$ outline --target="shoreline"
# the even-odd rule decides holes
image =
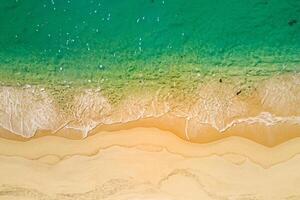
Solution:
[[[299,136],[300,128],[300,108],[297,104],[300,100],[300,74],[288,74],[275,76],[261,82],[252,83],[256,86],[248,90],[240,81],[235,84],[222,81],[218,79],[198,86],[197,91],[188,98],[184,93],[175,96],[159,89],[155,91],[133,91],[129,94],[117,105],[112,104],[106,96],[99,89],[83,89],[71,95],[65,107],[61,107],[51,96],[47,90],[36,87],[21,88],[11,87],[0,87],[0,97],[2,101],[0,105],[0,137],[8,139],[24,141],[49,135],[55,135],[77,140],[93,135],[100,131],[111,131],[124,130],[137,127],[151,127],[172,132],[179,137],[193,143],[206,143],[233,136],[243,137],[265,146],[272,147]]]

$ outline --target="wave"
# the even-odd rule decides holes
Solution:
[[[88,136],[90,132],[104,126],[113,126],[117,124],[126,124],[147,119],[158,119],[169,121],[167,126],[178,126],[185,139],[192,141],[200,137],[207,131],[212,131],[222,134],[227,134],[237,127],[243,126],[243,128],[234,130],[237,132],[248,132],[255,125],[259,127],[263,126],[259,132],[267,134],[272,130],[266,127],[282,125],[289,128],[300,132],[300,109],[298,105],[300,101],[300,90],[298,86],[299,80],[293,74],[293,78],[287,77],[277,77],[259,84],[248,96],[236,95],[236,85],[213,83],[209,83],[200,87],[198,92],[191,101],[182,102],[173,100],[167,96],[162,95],[159,89],[156,93],[128,94],[119,105],[112,105],[106,97],[102,94],[100,89],[90,89],[78,90],[68,104],[71,108],[66,112],[54,99],[46,89],[37,87],[29,86],[21,88],[13,87],[0,87],[0,97],[1,101],[0,106],[0,126],[10,132],[25,138],[30,138],[36,135],[38,131],[46,130],[52,133],[56,133],[64,131],[68,129],[81,133],[83,137]],[[173,123],[179,119],[185,123],[182,125]]]

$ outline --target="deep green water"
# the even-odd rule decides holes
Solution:
[[[294,72],[300,70],[300,0],[153,0],[2,0],[0,4],[0,80],[3,85],[26,84],[67,85],[101,85],[101,87],[117,87],[121,88],[125,85],[133,85],[148,81],[150,85],[161,84],[168,84],[168,80],[181,82],[188,81],[198,82],[195,77],[217,74],[219,76],[231,76],[235,74],[259,76],[267,76],[274,73],[290,71]]]

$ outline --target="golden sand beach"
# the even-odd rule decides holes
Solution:
[[[152,128],[136,128],[122,131],[101,132],[82,140],[72,140],[55,136],[47,136],[34,139],[24,142],[4,139],[0,140],[1,163],[0,167],[1,187],[0,199],[119,199],[228,199],[300,199],[300,177],[297,172],[300,166],[300,139],[296,138],[275,147],[270,148],[240,137],[232,137],[205,144],[193,144],[179,138],[170,132]]]

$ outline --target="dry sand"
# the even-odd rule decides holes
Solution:
[[[38,199],[57,199],[61,200],[68,199],[114,199],[118,200],[129,199],[179,199],[213,200],[217,199],[240,200],[280,200],[284,199],[293,200],[300,199],[300,175],[298,171],[300,167],[300,138],[295,138],[274,147],[270,148],[241,137],[233,136],[210,143],[204,144],[191,143],[181,139],[172,133],[154,128],[135,128],[126,130],[108,132],[103,131],[81,140],[75,140],[54,136],[46,136],[32,139],[25,142],[5,139],[0,139],[0,199],[6,200],[15,199],[29,200]]]

